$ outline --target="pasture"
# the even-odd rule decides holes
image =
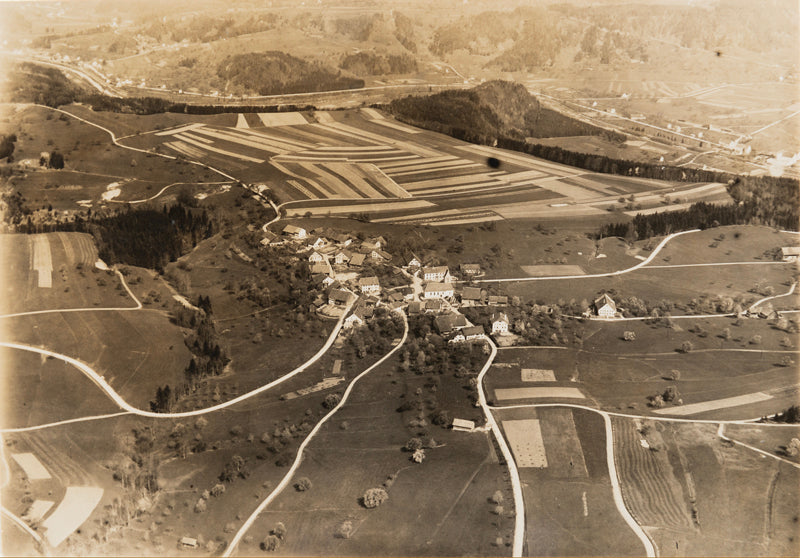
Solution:
[[[497,362],[512,365],[494,367],[486,374],[485,385],[488,393],[497,393],[498,397],[507,392],[524,395],[524,390],[531,390],[530,382],[520,382],[520,368],[534,365],[553,369],[557,381],[544,383],[548,389],[559,385],[563,389],[580,390],[588,399],[569,402],[623,412],[644,413],[654,412],[662,416],[686,416],[705,419],[749,419],[773,413],[797,402],[796,369],[779,365],[780,356],[750,352],[718,351],[680,353],[605,353],[594,350],[511,348],[499,352]],[[648,407],[648,398],[664,392],[670,385],[675,389],[683,404],[667,403],[660,409]],[[504,401],[500,405],[537,401],[527,399],[523,401]],[[754,393],[764,394],[753,398]]]
[[[399,376],[393,371],[397,364],[393,359],[360,380],[347,403],[321,430],[307,448],[304,459],[292,482],[307,476],[313,487],[302,493],[288,486],[257,520],[250,532],[254,540],[241,546],[239,554],[258,553],[257,545],[279,521],[285,523],[288,534],[279,551],[283,553],[309,555],[324,546],[330,555],[391,554],[448,555],[505,555],[510,552],[505,543],[499,547],[492,545],[498,536],[510,543],[511,518],[494,516],[488,499],[497,489],[510,498],[503,466],[498,463],[486,433],[467,433],[429,426],[412,428],[404,422],[416,413],[394,412],[404,399],[413,397],[416,385],[422,387],[424,378]],[[390,476],[389,500],[375,510],[366,510],[358,500],[368,488],[380,486]],[[420,465],[410,461],[411,453],[402,449],[408,439],[423,432],[435,440],[425,452],[426,458]],[[445,405],[453,415],[472,417],[467,398],[443,387],[435,393],[447,398]],[[336,529],[345,520],[353,521],[354,530],[351,538],[335,538]],[[455,382],[452,378],[442,377],[442,384]]]
[[[800,438],[800,426],[792,427],[785,426],[775,427],[753,424],[732,424],[726,426],[724,433],[729,438],[758,448],[764,451],[779,455],[785,459],[789,459],[795,462],[800,462],[800,456],[787,454],[785,450],[789,445],[792,438]]]
[[[129,308],[136,306],[134,302],[123,288],[118,277],[112,271],[101,271],[96,268],[97,251],[89,234],[60,232],[35,235],[9,234],[0,235],[0,252],[3,256],[4,266],[4,280],[0,288],[0,311],[1,315],[32,311],[71,308],[92,308],[96,307]]]

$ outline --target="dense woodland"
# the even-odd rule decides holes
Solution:
[[[74,221],[45,225],[33,225],[29,218],[27,223],[19,225],[18,230],[27,234],[58,231],[83,232],[92,234],[97,245],[100,258],[109,264],[121,263],[163,271],[165,265],[189,251],[200,241],[213,235],[216,229],[206,212],[189,209],[179,203],[159,210],[151,209],[124,210],[109,216],[92,216],[91,211],[85,219],[77,215]]]
[[[406,74],[416,72],[418,68],[416,58],[408,54],[382,54],[366,52],[361,52],[345,55],[339,65],[339,67],[355,75],[362,76],[397,74]]]
[[[608,135],[621,141],[625,139],[624,135],[611,133],[598,127],[583,123],[540,106],[538,100],[521,84],[505,81],[491,81],[468,90],[449,90],[429,96],[409,96],[395,100],[383,107],[390,112],[399,120],[416,126],[443,133],[475,143],[491,144],[502,138],[510,138],[524,143],[524,138],[585,135]]]
[[[228,56],[218,66],[216,74],[227,82],[226,90],[241,93],[255,92],[261,95],[272,95],[337,90],[360,88],[364,86],[364,80],[344,76],[320,63],[301,59],[278,51],[269,51],[262,53],[251,53]]]
[[[800,215],[800,182],[786,178],[739,176],[729,180],[728,191],[737,203],[724,205],[699,202],[691,205],[688,209],[645,215],[637,214],[631,222],[607,224],[600,228],[599,236],[619,236],[631,240],[640,240],[684,230],[739,224],[765,225],[791,230],[798,230]]]

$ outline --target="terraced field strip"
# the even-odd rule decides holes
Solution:
[[[684,500],[682,487],[676,479],[666,451],[655,452],[640,442],[643,440],[632,420],[614,419],[613,424],[617,437],[616,463],[627,506],[642,525],[676,528],[680,529],[691,527],[691,519]]]
[[[477,223],[502,220],[502,217],[488,210],[458,210],[459,212],[455,214],[447,216],[421,217],[397,221],[397,223],[405,224],[442,225],[457,225]]]
[[[157,136],[165,136],[177,134],[182,132],[189,131],[204,127],[206,125],[202,123],[194,123],[188,125],[176,127],[176,128],[161,131],[154,134]]]
[[[392,151],[396,148],[386,145],[371,145],[369,146],[327,146],[319,147],[317,150],[321,152],[330,151],[358,152],[363,151],[369,152],[388,151]]]
[[[388,173],[390,170],[395,171],[402,171],[411,166],[424,163],[433,163],[447,161],[453,161],[460,160],[456,157],[451,155],[446,155],[442,156],[425,158],[417,158],[413,161],[385,163],[380,166]]]
[[[409,215],[402,215],[391,217],[372,219],[370,221],[375,223],[388,222],[404,224],[409,224],[427,221],[434,221],[439,218],[446,219],[457,218],[478,212],[489,215],[490,211],[480,209],[476,210],[452,209],[446,210],[434,211]],[[432,208],[438,207],[433,204],[428,205]]]
[[[271,127],[301,125],[307,124],[308,122],[301,112],[286,112],[284,113],[258,113],[258,116],[262,123],[267,127]]]
[[[390,193],[379,191],[365,179],[365,174],[362,169],[362,165],[345,163],[328,163],[325,166],[345,179],[365,197],[373,199],[392,197]]]
[[[300,143],[309,146],[309,148],[331,144],[332,140],[328,137],[313,133],[305,128],[308,126],[283,127],[267,129],[251,129],[250,132],[257,133],[267,137],[282,141]]]
[[[26,476],[30,480],[41,480],[50,479],[51,477],[50,473],[33,453],[18,453],[16,454],[11,454],[12,459],[22,468]]]
[[[563,181],[558,177],[551,177],[533,181],[536,186],[549,190],[561,196],[572,199],[579,202],[596,199],[598,194],[581,186],[576,186],[568,184]]]
[[[487,157],[494,157],[501,161],[509,161],[532,170],[539,170],[544,173],[560,177],[581,175],[586,173],[585,171],[571,167],[550,162],[530,156],[517,154],[499,149],[486,146],[470,145],[464,146],[457,146],[457,148],[471,153]]]
[[[42,524],[48,543],[54,547],[58,546],[87,520],[103,496],[103,489],[96,487],[67,487],[65,496],[56,509]]]
[[[365,115],[371,120],[382,120],[385,118],[384,115],[375,109],[365,107],[360,109],[360,112]]]
[[[385,119],[383,120],[372,120],[373,123],[388,127],[399,131],[411,134],[416,134],[422,132],[422,130],[394,121]]]
[[[539,419],[523,419],[519,420],[503,420],[501,424],[513,453],[518,468],[544,468],[548,466],[547,457],[541,431]]]
[[[533,387],[511,388],[501,388],[495,389],[495,393],[496,399],[500,401],[520,399],[539,398],[563,398],[584,399],[585,395],[577,388],[571,387],[560,387],[555,386],[551,387]]]
[[[312,199],[326,199],[332,197],[336,197],[333,192],[329,190],[318,182],[310,177],[299,174],[285,165],[278,163],[273,160],[271,163],[275,168],[286,174],[296,179],[288,181],[291,185]],[[292,168],[298,171],[304,170],[293,164]]]
[[[301,163],[298,165],[307,171],[316,175],[330,192],[329,198],[360,198],[365,197],[358,191],[350,187],[350,185],[339,177],[327,170],[324,163],[317,164],[311,163]]]
[[[52,259],[49,241],[45,235],[36,235],[32,241],[32,257],[31,268],[38,273],[37,284],[40,288],[52,288]]]
[[[249,147],[273,154],[284,154],[290,151],[277,146],[272,143],[262,139],[257,139],[252,136],[247,136],[219,131],[215,131],[205,127],[200,133],[216,139]],[[202,141],[211,141],[205,139]]]
[[[321,111],[316,111],[313,115],[318,122],[325,123],[331,123],[335,121],[330,113]]]
[[[235,127],[239,129],[248,129],[249,127],[245,115],[241,113],[237,115],[237,122]]]
[[[164,145],[181,154],[194,159],[198,159],[202,158],[205,154],[201,151],[190,146],[184,142],[180,141],[176,141],[172,142],[165,142]]]
[[[654,413],[662,415],[671,415],[682,416],[696,414],[704,412],[762,402],[772,399],[772,395],[762,392],[758,392],[749,394],[714,400],[674,407],[664,408],[653,411]]]
[[[482,164],[462,159],[456,159],[444,162],[424,163],[416,165],[405,167],[399,169],[387,170],[387,174],[397,177],[419,174],[425,174],[445,170],[449,171],[454,170],[476,167],[482,167]]]
[[[187,132],[183,132],[182,135],[193,140],[198,141],[207,145],[211,145],[214,143],[213,140],[208,139],[201,136],[199,136],[195,133]],[[207,130],[205,129],[201,129],[201,133],[203,133]]]
[[[499,182],[494,178],[489,176],[485,173],[478,173],[453,177],[430,179],[412,182],[403,182],[403,187],[410,192],[414,194],[418,191],[429,193],[448,186],[458,186],[470,184],[496,184]]]
[[[365,174],[371,178],[373,182],[381,187],[385,191],[389,193],[389,197],[408,198],[412,197],[411,194],[404,189],[382,171],[379,167],[374,164],[368,163],[360,164]]]
[[[538,414],[540,421],[543,442],[551,473],[558,477],[565,478],[588,478],[588,473],[582,448],[574,420],[572,408],[549,408],[539,410]]]
[[[303,216],[308,210],[318,214],[329,214],[333,215],[368,212],[377,212],[400,211],[436,207],[432,203],[422,200],[411,200],[407,201],[402,201],[379,203],[364,203],[360,204],[313,206],[286,207],[287,217]]]
[[[187,143],[208,151],[244,161],[255,163],[263,163],[265,159],[260,159],[253,157],[207,145],[187,137],[181,134],[175,135],[175,137]]]
[[[23,517],[25,519],[30,522],[34,522],[43,518],[55,503],[56,502],[45,500],[40,500],[36,499],[31,505]]]
[[[440,152],[425,148],[416,143],[394,140],[388,137],[363,130],[359,128],[338,122],[325,125],[328,129],[332,129],[338,133],[350,136],[363,141],[371,141],[378,144],[390,144],[411,153],[424,157],[432,157],[440,155]]]
[[[218,130],[229,134],[234,134],[244,138],[263,143],[288,152],[296,151],[315,147],[315,144],[291,138],[287,138],[275,132],[271,129],[269,133],[262,130],[251,129],[235,131],[229,128]],[[284,130],[287,128],[281,128],[278,130]]]

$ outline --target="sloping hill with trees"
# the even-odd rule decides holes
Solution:
[[[347,77],[319,63],[305,60],[277,51],[268,51],[263,53],[249,53],[229,56],[224,59],[217,68],[218,76],[226,80],[231,87],[241,93],[256,93],[260,95],[269,95],[324,91],[359,88],[365,86],[362,79]]]
[[[503,138],[523,139],[527,137],[549,137],[587,135],[600,135],[608,132],[600,128],[579,122],[554,111],[541,107],[537,99],[521,84],[505,81],[490,81],[468,90],[450,90],[424,97],[407,97],[393,101],[386,108],[400,120],[416,126],[444,133],[465,139],[474,138]]]

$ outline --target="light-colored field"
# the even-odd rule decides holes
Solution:
[[[315,213],[322,214],[339,215],[352,213],[410,210],[426,208],[435,206],[433,203],[422,200],[409,201],[374,203],[323,206],[319,206],[315,209]],[[310,209],[306,206],[302,206],[298,209],[286,208],[287,216],[292,217],[301,216]]]
[[[23,518],[30,522],[37,521],[43,518],[54,504],[54,501],[44,500],[38,500],[38,499],[33,502]]]
[[[772,395],[762,392],[758,392],[745,395],[737,396],[721,399],[691,404],[678,407],[672,407],[655,410],[654,413],[658,414],[682,416],[739,406],[766,401],[774,397]]]
[[[67,487],[64,498],[52,514],[41,525],[46,531],[46,538],[49,544],[56,548],[60,544],[86,521],[99,502],[103,494],[103,489],[95,487]]]
[[[204,123],[194,123],[154,133],[157,136],[168,136],[178,134],[182,132],[190,131],[204,126]]]
[[[578,388],[570,387],[527,387],[523,388],[499,388],[495,390],[496,399],[501,401],[508,400],[536,398],[569,398],[582,399],[586,397]]]
[[[556,380],[553,370],[543,369],[521,369],[521,381],[526,382],[552,382]]]
[[[303,125],[308,123],[302,113],[296,112],[287,112],[285,113],[258,113],[258,116],[262,123],[267,127],[287,126],[298,125]]]
[[[237,122],[235,127],[241,129],[245,129],[249,128],[249,126],[245,117],[245,115],[241,113],[237,115]]]
[[[50,479],[51,475],[34,454],[30,453],[19,453],[17,454],[11,454],[12,459],[18,463],[25,473],[29,480],[37,480]]]
[[[33,253],[32,262],[32,269],[38,273],[38,278],[37,283],[40,288],[52,288],[52,273],[53,267],[49,241],[47,237],[43,235],[35,235],[32,240],[32,249]]]
[[[502,421],[502,427],[512,449],[518,468],[528,468],[532,467],[543,468],[548,465],[539,419],[527,419],[525,420],[510,420]]]
[[[538,277],[543,276],[584,275],[585,271],[578,265],[532,265],[530,266],[521,266],[522,271],[530,276]]]

